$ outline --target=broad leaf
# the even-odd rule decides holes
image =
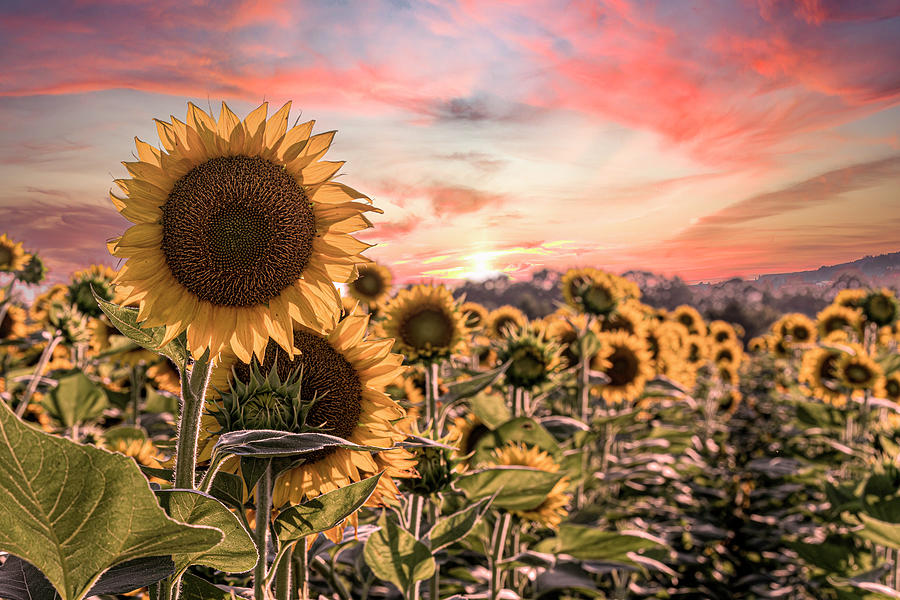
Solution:
[[[524,444],[547,452],[557,458],[562,454],[554,437],[541,425],[533,419],[526,417],[519,417],[505,423],[491,432],[479,438],[475,444],[474,449],[475,453],[471,461],[475,465],[490,461],[494,449],[503,447],[510,443]]]
[[[364,505],[376,488],[381,475],[379,474],[319,496],[300,505],[291,507],[281,512],[274,522],[274,531],[280,545],[286,545],[300,540],[310,535],[323,532],[338,525]]]
[[[174,573],[174,564],[170,557],[163,556],[136,559],[113,567],[105,572],[91,589],[88,595],[93,596],[104,594],[123,594],[156,583]],[[0,568],[0,596],[6,600],[58,600],[60,596],[41,571],[29,563],[15,556],[9,556],[6,561]]]
[[[482,499],[466,508],[439,520],[431,529],[426,536],[429,541],[433,553],[447,547],[466,536],[474,527],[490,505],[492,499],[488,497]]]
[[[94,297],[102,311],[106,314],[115,328],[124,335],[146,349],[162,354],[170,359],[177,365],[184,365],[189,357],[184,334],[180,335],[166,345],[161,344],[165,338],[165,327],[141,327],[138,322],[138,309],[124,307],[102,299],[92,290]]]
[[[397,524],[393,519],[389,519],[385,510],[378,521],[379,529],[371,534],[365,543],[364,550],[365,561],[378,578],[394,583],[406,596],[414,583],[431,577],[435,571],[436,563],[429,548]]]
[[[469,400],[469,406],[476,418],[487,426],[490,430],[495,430],[511,419],[512,415],[509,410],[506,400],[500,395],[494,394],[479,394]]]
[[[259,458],[290,456],[296,456],[335,447],[369,451],[376,451],[389,449],[383,448],[357,445],[342,438],[322,433],[292,433],[275,430],[243,430],[222,434],[214,447],[214,451],[240,456],[247,456]]]
[[[540,505],[564,474],[549,472],[527,467],[513,466],[503,466],[485,469],[465,474],[458,478],[455,485],[466,494],[469,499],[474,500],[496,495],[493,503],[493,507],[509,510],[530,510]]]
[[[180,596],[180,600],[234,600],[241,597],[223,590],[217,586],[191,573],[185,573],[182,579],[182,584]]]
[[[244,503],[244,484],[242,478],[237,475],[223,471],[219,471],[216,475],[211,488],[210,493],[212,496],[236,508],[242,508]]]
[[[133,459],[43,433],[21,422],[4,403],[0,403],[0,501],[0,548],[22,558],[41,570],[65,600],[79,600],[84,597],[100,575],[110,567],[132,559],[179,552],[203,552],[217,545],[224,536],[214,528],[190,526],[171,520],[160,507]]]
[[[81,371],[60,378],[57,387],[50,391],[43,399],[42,404],[52,416],[67,428],[69,428],[100,416],[108,405],[108,400],[103,388],[93,382]]]
[[[506,370],[510,363],[508,362],[490,371],[476,375],[469,379],[449,384],[447,393],[440,397],[441,403],[446,405],[461,399],[473,397],[480,392],[497,381]]]
[[[254,567],[258,559],[258,553],[254,542],[237,517],[225,506],[216,499],[201,492],[193,490],[172,489],[156,491],[161,505],[172,518],[187,524],[214,527],[222,531],[224,535],[223,541],[213,548],[204,552],[184,553],[173,555],[177,573],[181,573],[191,565],[197,564],[207,566],[224,572],[239,573],[248,571]]]
[[[664,542],[649,535],[638,532],[605,531],[589,526],[569,524],[563,524],[556,539],[545,540],[534,548],[537,552],[548,551],[558,554],[566,554],[582,560],[586,560],[635,564],[627,555],[631,552],[635,552],[665,546]]]

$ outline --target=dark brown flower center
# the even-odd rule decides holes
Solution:
[[[611,355],[607,359],[611,366],[605,371],[610,379],[609,385],[616,387],[621,387],[626,386],[635,380],[639,372],[639,359],[628,347],[616,347]]]
[[[453,325],[449,317],[441,309],[427,307],[416,311],[409,315],[403,320],[399,330],[403,342],[415,349],[424,349],[429,346],[433,348],[445,348],[449,346],[453,337]]]
[[[361,295],[368,298],[376,298],[382,294],[384,290],[384,283],[378,273],[372,269],[360,268],[359,273],[359,277],[351,284],[356,291]]]
[[[199,298],[216,305],[245,306],[265,304],[300,278],[310,258],[315,231],[313,208],[300,184],[283,167],[259,157],[231,156],[213,158],[191,170],[174,185],[163,207],[163,236],[162,247],[167,265],[176,280]]]

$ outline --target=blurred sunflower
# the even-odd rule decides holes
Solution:
[[[900,371],[896,371],[881,379],[875,393],[876,397],[884,398],[896,402],[900,402]]]
[[[860,309],[854,309],[839,305],[833,304],[820,311],[817,316],[817,323],[819,334],[822,339],[828,338],[836,333],[851,333],[855,335],[859,333],[862,321],[862,315]]]
[[[614,311],[599,321],[601,331],[605,332],[622,331],[628,334],[640,337],[644,336],[647,325],[647,321],[645,313],[639,309],[636,302],[624,302],[619,304]]]
[[[77,307],[79,311],[90,317],[99,317],[103,314],[91,291],[92,288],[102,300],[112,301],[115,295],[115,291],[112,282],[116,275],[116,271],[106,266],[94,264],[87,269],[75,272],[72,276],[67,290],[69,301]]]
[[[669,318],[674,321],[678,322],[685,326],[691,334],[699,335],[703,336],[707,335],[707,327],[700,313],[694,308],[688,305],[681,305],[669,313]]]
[[[0,322],[0,341],[8,341],[20,339],[27,335],[28,331],[28,327],[26,321],[27,315],[26,310],[17,305],[9,303],[5,314]]]
[[[550,454],[537,448],[511,442],[505,446],[494,449],[489,465],[504,466],[519,466],[528,467],[551,473],[559,473],[560,467]],[[556,529],[568,514],[566,507],[570,499],[570,495],[566,493],[569,483],[568,477],[563,477],[553,487],[543,502],[532,508],[525,510],[516,510],[511,512],[523,519],[535,522],[552,529]]]
[[[844,353],[836,362],[835,369],[837,376],[844,385],[855,390],[871,390],[875,388],[883,377],[883,372],[881,368],[865,351],[860,345],[854,345],[854,353]]]
[[[388,299],[391,289],[392,277],[391,273],[385,266],[374,263],[358,265],[358,278],[349,283],[348,288],[349,295],[366,305],[371,309]]]
[[[790,313],[780,318],[773,326],[773,331],[782,337],[786,344],[790,345],[797,344],[807,344],[816,342],[817,332],[815,322],[805,315],[801,313]]]
[[[756,354],[764,352],[768,349],[768,343],[766,337],[762,336],[757,336],[749,340],[747,346],[747,350],[752,353]]]
[[[603,350],[603,365],[595,370],[603,371],[611,380],[602,386],[601,394],[609,403],[617,403],[635,400],[642,394],[646,381],[654,376],[651,356],[643,340],[623,332],[603,333],[598,336]]]
[[[803,354],[800,371],[798,378],[799,382],[807,385],[813,394],[817,397],[836,406],[842,406],[846,401],[846,396],[840,392],[841,379],[837,369],[838,363],[844,353],[836,349],[821,347],[814,347]]]
[[[372,225],[362,213],[379,210],[366,203],[353,202],[366,197],[343,184],[330,181],[344,163],[319,160],[329,148],[334,131],[310,137],[313,121],[287,129],[289,102],[267,121],[267,103],[262,104],[242,121],[223,103],[219,121],[190,103],[186,121],[156,122],[164,151],[136,139],[139,161],[123,163],[133,178],[115,181],[125,196],[110,195],[119,213],[136,224],[108,244],[111,254],[125,260],[114,282],[122,287],[125,302],[140,301],[139,320],[149,326],[166,326],[165,343],[186,330],[190,351],[198,355],[208,348],[213,356],[228,348],[245,363],[253,353],[261,358],[270,336],[286,351],[290,351],[294,322],[318,330],[342,304],[333,281],[348,282],[356,278],[355,264],[366,260],[359,254],[370,246],[348,235]]]
[[[379,325],[383,337],[396,339],[396,348],[411,361],[429,362],[446,359],[459,352],[465,343],[468,332],[460,308],[449,289],[442,285],[435,286],[421,284],[400,291],[384,308],[384,318]]]
[[[490,312],[487,321],[487,329],[486,333],[493,339],[498,340],[504,338],[507,334],[507,330],[516,330],[525,326],[528,320],[525,314],[517,308],[509,305],[504,305]]]
[[[586,330],[588,326],[588,318],[582,314],[573,314],[567,311],[563,313],[557,312],[550,315],[546,318],[547,337],[557,343],[560,347],[560,359],[562,368],[568,368],[579,364],[579,358],[576,345],[580,333]]]
[[[560,363],[559,355],[560,351],[559,346],[547,338],[546,328],[533,326],[522,327],[498,342],[498,359],[500,363],[510,363],[504,374],[507,383],[514,387],[530,390],[549,382],[553,374],[558,370]]]
[[[10,239],[5,233],[0,236],[0,272],[13,272],[18,271],[24,268],[29,260],[29,256],[23,250],[21,242],[17,243]]]
[[[743,352],[739,344],[734,342],[719,344],[714,345],[712,352],[712,360],[717,365],[737,369],[742,361]]]
[[[479,440],[492,431],[473,412],[469,412],[463,415],[455,417],[453,421],[448,427],[447,437],[451,444],[455,445],[458,449],[457,458],[461,459],[466,457],[474,451]]]
[[[720,320],[714,320],[709,323],[709,337],[717,344],[724,344],[727,342],[738,344],[739,340],[737,334],[734,328],[730,323]]]
[[[687,350],[684,356],[685,361],[694,368],[698,368],[710,358],[711,352],[711,348],[707,338],[701,335],[692,334],[687,337],[685,345]]]
[[[330,322],[324,335],[297,325],[293,329],[293,352],[289,355],[274,341],[268,342],[262,363],[247,364],[230,352],[224,352],[220,363],[213,369],[207,403],[209,410],[202,423],[199,461],[208,459],[217,436],[223,432],[244,429],[273,429],[293,431],[299,426],[312,427],[361,445],[391,447],[407,437],[392,424],[405,415],[404,410],[382,390],[403,371],[401,356],[390,352],[392,340],[365,340],[368,315],[351,315],[338,323]],[[274,488],[273,503],[276,509],[288,504],[295,505],[385,470],[370,503],[374,505],[396,502],[398,491],[393,479],[415,475],[415,458],[402,447],[376,453],[333,448],[305,456],[306,462],[278,476]],[[277,374],[279,385],[270,388],[256,384],[253,369],[266,374]],[[333,542],[340,539],[343,528],[338,527],[325,533]],[[350,524],[356,525],[356,515],[350,518]],[[305,412],[305,421],[299,417]]]
[[[577,311],[592,315],[606,315],[613,311],[624,295],[615,277],[608,273],[592,268],[575,268],[567,271],[563,276],[560,283],[564,300],[571,307]]]
[[[462,304],[460,309],[464,316],[467,327],[473,330],[483,328],[488,322],[488,309],[479,303],[470,301]]]
[[[896,322],[900,311],[900,307],[894,293],[888,289],[882,288],[881,290],[873,291],[866,296],[862,303],[863,314],[868,321],[874,323],[879,327],[891,325]]]
[[[55,304],[63,303],[66,299],[68,292],[68,287],[62,284],[56,284],[44,292],[36,296],[29,310],[31,319],[37,323],[45,326],[49,316],[50,308]]]
[[[146,374],[156,389],[175,395],[180,395],[181,391],[180,378],[178,371],[166,358],[149,366],[147,370]]]
[[[847,289],[839,291],[831,304],[850,308],[861,308],[863,302],[868,294],[866,289]]]

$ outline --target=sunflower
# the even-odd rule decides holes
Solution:
[[[660,372],[665,373],[682,364],[689,350],[687,342],[690,335],[687,330],[682,324],[672,321],[651,321],[645,331],[644,338],[647,348],[651,355],[653,367]]]
[[[332,281],[349,282],[355,278],[355,264],[366,260],[359,253],[369,247],[348,234],[372,226],[362,212],[379,210],[358,200],[366,197],[343,184],[330,181],[344,163],[319,160],[329,148],[334,131],[310,137],[313,121],[287,129],[289,102],[266,122],[266,102],[240,121],[224,103],[218,120],[190,103],[186,121],[156,122],[164,151],[136,139],[139,161],[123,163],[133,178],[115,181],[125,196],[110,195],[119,213],[136,224],[109,244],[110,253],[126,260],[116,278],[128,301],[140,300],[139,320],[149,326],[166,326],[165,343],[186,330],[190,351],[197,355],[208,349],[214,357],[227,348],[245,362],[254,354],[261,358],[270,336],[286,351],[290,351],[294,322],[318,330],[340,306],[340,296]]]
[[[510,363],[504,374],[507,383],[514,387],[530,390],[549,382],[553,374],[558,370],[560,363],[559,355],[560,351],[559,346],[547,338],[547,332],[545,327],[537,327],[532,325],[521,328],[499,342],[498,347],[498,360],[502,363]]]
[[[798,379],[800,383],[806,384],[815,396],[835,406],[841,406],[846,403],[846,396],[840,392],[839,388],[841,381],[837,369],[838,363],[844,353],[837,349],[821,347],[816,347],[806,351],[803,355]]]
[[[474,330],[482,328],[487,324],[489,312],[486,307],[479,303],[470,301],[462,304],[460,308],[465,318],[467,327]]]
[[[458,448],[457,458],[464,458],[474,452],[478,443],[484,436],[489,434],[491,430],[473,412],[469,412],[462,416],[455,417],[453,423],[449,424],[447,436],[451,443]]]
[[[181,391],[180,375],[173,365],[168,360],[164,359],[148,367],[146,374],[153,384],[156,389],[175,395],[179,395]]]
[[[29,257],[23,249],[21,242],[17,243],[9,238],[3,233],[0,237],[0,272],[14,272],[23,269],[27,264]]]
[[[23,338],[28,332],[28,327],[26,324],[27,313],[24,309],[14,304],[9,303],[5,314],[0,322],[0,341],[9,341]]]
[[[868,294],[865,289],[846,289],[838,292],[832,303],[832,304],[849,308],[861,308],[863,302]]]
[[[577,349],[577,342],[579,334],[588,328],[588,318],[582,314],[574,314],[567,312],[561,313],[557,311],[546,317],[547,337],[560,346],[560,358],[563,369],[577,365],[580,361]]]
[[[762,353],[768,349],[768,341],[766,337],[762,336],[759,336],[752,338],[748,341],[747,348],[748,351],[754,354]]]
[[[325,335],[297,324],[293,328],[293,352],[289,354],[271,340],[257,369],[264,373],[275,372],[281,381],[299,381],[299,403],[306,410],[305,425],[362,445],[390,447],[405,439],[405,435],[394,426],[393,422],[404,417],[405,411],[382,390],[403,371],[401,355],[391,353],[392,340],[365,340],[368,316],[355,314],[328,324]],[[294,505],[385,470],[370,503],[377,505],[396,502],[398,491],[393,479],[415,475],[415,458],[402,447],[375,453],[338,448],[325,450],[308,457],[306,462],[280,475],[275,481],[273,501],[276,508],[289,504]],[[216,436],[226,429],[263,428],[292,431],[299,423],[289,415],[295,410],[294,399],[266,392],[240,399],[237,412],[231,412],[227,400],[236,386],[250,384],[253,367],[226,350],[212,373],[207,403],[209,411],[204,417],[200,459],[208,458]],[[326,533],[331,540],[338,540],[343,529],[339,527]],[[354,515],[349,523],[356,524]]]
[[[694,368],[698,368],[710,357],[712,350],[707,338],[701,335],[692,334],[687,337],[685,343],[687,350],[684,356],[685,361]]]
[[[850,333],[858,335],[862,321],[862,312],[858,309],[854,309],[839,305],[834,304],[827,307],[818,313],[817,319],[819,334],[822,339],[828,338],[838,332]]]
[[[430,362],[445,359],[460,351],[466,340],[467,331],[459,305],[448,288],[442,285],[435,286],[420,284],[399,292],[384,308],[384,319],[380,324],[383,337],[396,339],[397,349],[411,361],[421,361]]]
[[[816,342],[817,332],[815,322],[805,315],[801,313],[790,313],[781,317],[772,327],[773,332],[781,337],[787,345],[800,344],[808,344]]]
[[[106,266],[94,264],[87,269],[74,273],[68,287],[68,299],[84,314],[90,317],[98,317],[103,314],[92,293],[92,289],[102,300],[109,301],[113,300],[115,293],[112,282],[116,275],[116,271]]]
[[[743,352],[739,344],[735,342],[720,344],[714,344],[712,351],[712,360],[716,365],[725,366],[736,369],[740,364],[743,356]]]
[[[490,312],[487,321],[487,333],[490,338],[497,340],[504,338],[507,334],[508,330],[516,330],[525,326],[528,320],[524,313],[517,308],[509,305],[504,305]]]
[[[385,387],[385,392],[396,402],[406,405],[409,412],[409,406],[416,406],[421,405],[424,401],[424,396],[422,392],[408,372],[401,374],[393,381]]]
[[[43,325],[47,323],[51,307],[55,304],[63,303],[66,299],[68,292],[68,287],[62,284],[56,284],[44,292],[36,296],[29,310],[32,320]]]
[[[731,324],[721,320],[715,320],[709,323],[709,331],[708,335],[712,338],[713,342],[717,344],[725,344],[726,342],[739,343],[737,334],[734,328]]]
[[[685,326],[691,334],[699,335],[703,336],[707,335],[707,328],[701,315],[696,309],[688,305],[680,305],[673,311],[669,313],[669,318],[674,321],[679,322]]]
[[[646,316],[644,312],[639,309],[638,303],[624,302],[619,304],[615,310],[600,321],[600,329],[604,332],[623,331],[628,334],[640,337],[644,335],[647,324]]]
[[[875,393],[876,397],[884,398],[896,402],[900,402],[900,371],[896,371],[880,380]]]
[[[862,303],[862,309],[866,319],[880,327],[891,325],[897,320],[900,310],[900,306],[893,292],[887,289],[883,288],[880,290],[871,292],[865,298]]]
[[[592,315],[603,315],[611,313],[623,298],[622,287],[617,280],[620,279],[606,272],[591,268],[577,268],[568,270],[561,279],[562,294],[565,301],[568,305],[577,311]]]
[[[358,277],[348,285],[348,291],[351,296],[372,309],[387,299],[390,293],[392,278],[391,272],[383,265],[371,263],[358,266]]]
[[[105,316],[101,314],[99,317],[92,317],[88,319],[88,328],[90,332],[90,349],[92,353],[97,354],[101,353],[111,347],[110,338],[118,334],[118,330],[114,328]]]
[[[516,510],[511,512],[523,519],[529,520],[550,528],[556,529],[568,514],[566,508],[570,499],[570,495],[566,493],[569,483],[568,477],[564,477],[556,483],[543,501],[535,507],[525,510]],[[505,446],[494,450],[489,465],[502,466],[519,466],[528,467],[551,473],[559,473],[560,467],[550,454],[537,448],[511,442]]]
[[[597,370],[604,372],[611,380],[602,386],[601,394],[609,403],[616,403],[634,400],[640,396],[643,391],[646,381],[654,376],[652,364],[652,357],[643,340],[622,332],[603,333],[598,338],[603,348],[603,366]]]
[[[869,356],[861,346],[854,345],[854,353],[844,353],[837,362],[835,368],[837,376],[845,386],[857,390],[870,390],[876,387],[883,374],[881,367]]]

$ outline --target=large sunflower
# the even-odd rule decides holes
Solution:
[[[602,333],[598,337],[604,350],[603,357],[604,366],[599,369],[609,377],[610,381],[602,386],[602,395],[609,403],[616,403],[634,400],[642,394],[646,381],[654,376],[651,355],[643,339],[622,332]]]
[[[372,309],[388,298],[391,288],[392,276],[390,271],[385,266],[373,263],[358,266],[358,278],[348,284],[348,291],[351,296]]]
[[[465,325],[464,317],[457,302],[449,289],[442,285],[436,286],[420,284],[399,292],[384,308],[384,319],[380,324],[385,337],[396,339],[397,349],[411,361],[432,361],[449,358],[452,354],[460,352],[466,340],[468,330]]]
[[[634,301],[620,303],[615,310],[600,321],[600,328],[602,332],[623,331],[628,334],[643,338],[648,323],[645,312],[640,309],[640,304]]]
[[[286,351],[290,351],[294,321],[317,330],[340,308],[340,298],[332,281],[349,282],[356,276],[355,264],[365,260],[359,254],[370,246],[348,235],[372,225],[361,213],[379,210],[366,203],[353,202],[366,197],[345,185],[330,181],[344,163],[320,160],[329,147],[334,131],[310,137],[313,121],[287,129],[289,102],[267,121],[267,104],[263,104],[241,121],[223,104],[219,120],[190,103],[186,121],[156,122],[163,151],[136,139],[139,161],[123,163],[133,178],[115,181],[125,196],[110,195],[119,213],[136,224],[108,244],[112,255],[126,260],[116,278],[127,301],[140,300],[139,320],[150,326],[166,326],[166,342],[186,330],[190,350],[197,355],[207,349],[214,355],[227,348],[247,362],[252,354],[262,356],[270,336]]]
[[[305,408],[312,402],[304,425],[320,428],[325,432],[361,445],[391,447],[407,437],[392,424],[405,415],[404,410],[382,390],[403,371],[401,356],[390,352],[392,340],[365,340],[368,316],[356,314],[326,326],[327,334],[321,334],[297,324],[293,328],[293,353],[289,354],[273,341],[268,342],[259,370],[264,374],[276,369],[280,380],[289,381],[299,375],[300,405]],[[337,448],[321,451],[302,464],[280,475],[275,481],[273,503],[275,508],[291,506],[385,470],[370,503],[383,504],[396,501],[398,491],[393,477],[409,477],[415,475],[415,458],[402,447],[376,453]],[[226,429],[263,428],[290,431],[300,423],[288,415],[297,408],[293,399],[281,397],[268,391],[243,401],[236,412],[224,402],[222,393],[232,389],[234,376],[244,385],[250,381],[252,367],[227,350],[212,372],[207,404],[209,411],[204,417],[200,460],[208,459],[217,435]],[[326,533],[330,539],[339,540],[342,527]],[[349,522],[355,524],[355,515]]]
[[[22,248],[22,242],[17,243],[9,238],[3,233],[0,237],[0,272],[14,272],[23,269],[28,263],[29,257]]]
[[[524,519],[536,522],[553,529],[557,528],[568,513],[566,507],[570,499],[570,495],[566,493],[569,483],[568,477],[563,477],[554,486],[543,501],[538,505],[529,509],[512,511],[516,515]],[[560,467],[550,454],[537,448],[511,442],[505,446],[494,449],[490,464],[500,466],[520,466],[529,467],[552,473],[558,472]]]

